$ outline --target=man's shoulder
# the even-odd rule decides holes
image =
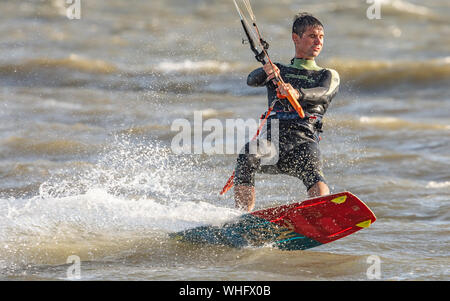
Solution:
[[[322,67],[318,65],[316,66],[321,70],[319,71],[325,72],[329,72],[337,76],[339,76],[339,74],[335,69],[327,67]]]
[[[339,74],[335,69],[329,68],[323,68],[323,71],[326,72],[327,75],[326,76],[334,86],[339,86],[340,84],[340,78]]]
[[[334,77],[339,78],[339,74],[335,69],[329,68],[323,68],[323,70],[327,70],[325,71],[330,72],[332,77]]]

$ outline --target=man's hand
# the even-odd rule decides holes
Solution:
[[[285,97],[288,97],[288,93],[289,93],[293,96],[295,100],[298,100],[300,97],[301,96],[299,91],[297,89],[293,88],[291,84],[287,83],[281,83],[277,89],[277,94],[281,95]]]
[[[271,80],[277,76],[279,77],[280,76],[280,72],[279,68],[275,65],[270,63],[271,62],[267,62],[263,67],[263,68],[267,75],[268,76],[266,80],[267,82],[270,80]]]
[[[277,89],[277,93],[279,96],[283,96],[284,98],[288,97],[288,90],[292,96],[297,100],[299,99],[301,95],[300,95],[299,91],[293,88],[291,84],[287,83],[283,84],[281,84]],[[263,67],[264,70],[268,77],[267,76],[266,82],[270,81],[276,77],[280,77],[280,72],[279,68],[275,65],[270,63],[271,62],[267,62]]]

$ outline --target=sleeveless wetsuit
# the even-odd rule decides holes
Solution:
[[[305,118],[300,118],[287,99],[277,99],[276,85],[271,80],[267,82],[267,76],[263,68],[259,68],[250,73],[247,80],[248,85],[258,87],[267,86],[268,106],[276,102],[267,122],[267,140],[272,142],[274,133],[270,130],[275,121],[278,125],[278,144],[277,161],[269,164],[262,164],[262,155],[257,152],[251,151],[250,143],[247,143],[244,149],[238,157],[235,172],[234,185],[254,186],[256,172],[276,174],[285,174],[297,177],[302,180],[308,190],[319,181],[325,182],[321,167],[320,152],[318,146],[322,123],[322,119],[332,99],[338,91],[340,81],[338,73],[334,70],[322,68],[316,65],[315,61],[293,58],[290,65],[275,64],[280,70],[280,74],[286,83],[290,83],[301,95],[299,102],[305,113]]]

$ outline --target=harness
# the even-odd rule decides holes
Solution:
[[[323,127],[322,116],[318,115],[310,114],[305,111],[305,118],[300,118],[297,113],[298,112],[292,111],[268,111],[262,114],[260,118],[261,120],[265,119],[269,120],[273,119],[277,119],[283,121],[289,121],[297,123],[299,125],[312,135],[315,137],[316,142],[320,142],[322,138],[319,134],[323,132],[322,127]],[[269,114],[267,117],[267,112]],[[308,135],[307,133],[304,134]]]

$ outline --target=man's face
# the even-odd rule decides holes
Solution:
[[[319,55],[321,51],[323,46],[324,36],[323,27],[308,27],[304,32],[301,37],[293,32],[292,36],[296,49],[296,55],[306,59],[313,59]]]

